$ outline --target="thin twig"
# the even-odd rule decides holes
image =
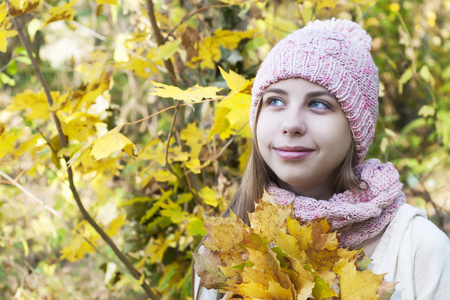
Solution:
[[[164,40],[164,42],[166,42],[176,29],[192,17],[205,10],[211,9],[214,8],[228,7],[232,5],[226,4],[213,4],[211,5],[202,7],[195,10],[189,14],[185,15],[179,22],[178,24],[171,29]]]
[[[156,40],[158,46],[164,45],[164,40],[162,36],[161,32],[158,26],[154,10],[154,5],[152,0],[146,0],[148,16],[153,30],[154,36]],[[165,150],[165,158],[166,166],[171,173],[181,182],[181,178],[174,171],[170,165],[169,160],[169,151],[170,141],[180,106],[180,102],[178,102],[175,108],[175,111],[172,119],[171,126],[169,131],[166,145]],[[174,69],[171,61],[169,60],[164,60],[164,64],[169,74],[169,77],[173,85],[179,86],[178,82],[175,76]]]
[[[124,126],[129,125],[134,125],[138,123],[142,122],[155,116],[161,113],[171,109],[174,109],[178,106],[174,105],[169,107],[168,107],[161,110],[155,113],[143,118],[136,121],[125,123],[124,122]],[[217,101],[222,99],[222,97],[217,97],[219,98],[215,98],[202,100],[198,102],[194,102],[193,105],[208,102]],[[180,107],[184,106],[188,106],[187,105],[186,103],[182,103],[181,105],[180,103]]]
[[[35,196],[29,191],[15,180],[11,177],[2,171],[0,169],[0,175],[9,181],[9,183],[13,185],[23,192],[24,193],[31,199],[41,205],[52,214],[64,222],[68,228],[72,228],[71,227],[70,223],[63,218],[59,213],[50,206],[46,204],[46,203]]]
[[[17,179],[14,179],[5,173],[0,170],[0,175],[7,179],[7,183],[16,187],[29,197],[32,200],[43,206],[47,210],[52,214],[61,220],[65,224],[67,228],[71,230],[73,229],[70,223],[61,215],[58,212],[48,205],[42,200],[38,198],[28,190],[24,186],[17,182]],[[92,242],[85,237],[82,237],[96,252],[102,256],[107,260],[116,263],[120,267],[121,267],[116,261],[100,251]],[[24,169],[20,174],[21,174],[26,170]],[[81,233],[78,231],[76,232],[79,234]]]
[[[170,141],[175,125],[176,120],[180,105],[180,102],[178,102],[176,108],[175,106],[175,111],[172,120],[167,139],[167,141],[165,149],[165,158],[166,166],[172,174],[174,174],[181,183],[181,179],[178,175],[172,168],[169,161],[169,155]]]
[[[156,16],[155,15],[153,1],[151,0],[146,0],[148,14],[155,38],[158,46],[163,46],[165,43],[164,38],[163,38],[160,30],[157,24]],[[169,74],[169,77],[173,85],[178,86],[179,86],[178,82],[176,78],[174,68],[172,63],[169,58],[168,60],[164,60],[164,64]]]
[[[239,128],[231,139],[226,143],[215,157],[215,159],[218,159],[228,147],[235,139],[240,131],[248,124],[248,121],[247,121]]]

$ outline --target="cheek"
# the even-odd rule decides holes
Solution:
[[[323,145],[327,145],[331,150],[336,151],[336,155],[340,155],[342,153],[346,153],[351,144],[352,138],[352,134],[347,120],[345,119],[339,118],[323,125],[322,130],[322,134],[318,135],[321,139]]]
[[[270,135],[270,130],[273,129],[273,126],[270,126],[266,116],[264,115],[266,114],[261,113],[258,117],[258,122],[255,127],[255,131],[254,133],[256,136],[258,147],[260,147],[264,144],[268,142],[267,140]]]

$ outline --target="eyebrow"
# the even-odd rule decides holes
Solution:
[[[314,92],[309,92],[306,96],[310,98],[312,97],[327,96],[334,98],[334,96],[327,91],[312,91]],[[263,95],[267,93],[274,93],[284,95],[288,95],[288,94],[284,89],[274,88],[270,88],[270,87],[264,91]]]

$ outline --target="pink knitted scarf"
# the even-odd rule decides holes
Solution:
[[[285,205],[293,204],[295,217],[304,222],[310,222],[318,218],[326,218],[332,224],[332,230],[336,230],[340,235],[339,240],[344,247],[353,247],[358,246],[368,239],[377,235],[389,224],[399,206],[404,203],[406,199],[402,189],[402,184],[399,180],[399,173],[391,163],[382,164],[376,159],[370,159],[357,166],[354,171],[357,178],[361,180],[363,187],[369,187],[365,190],[347,190],[342,193],[333,195],[329,200],[318,200],[311,198],[297,195],[291,192],[272,185],[267,188],[267,192],[274,197],[277,203]]]

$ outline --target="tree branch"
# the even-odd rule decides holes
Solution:
[[[141,277],[141,274],[134,267],[125,256],[117,247],[113,241],[95,221],[86,210],[80,198],[77,190],[74,184],[72,168],[67,166],[69,185],[78,207],[83,216],[102,238],[112,249],[117,256],[127,268],[134,278],[135,277],[138,281]],[[37,75],[39,80],[43,87],[49,106],[54,104],[49,87],[33,55],[30,45],[17,21],[16,17],[12,17],[13,24],[26,51],[31,61],[33,68]],[[67,147],[67,141],[62,130],[61,124],[55,112],[51,112],[52,118],[56,126],[60,143],[62,148]],[[144,280],[141,285],[149,297],[154,300],[158,299],[156,296]],[[64,157],[65,161],[67,162],[69,158]],[[7,5],[9,6],[8,0],[6,0]]]
[[[151,24],[156,41],[158,46],[161,46],[165,44],[165,42],[160,30],[157,24],[157,22],[154,10],[154,5],[152,0],[146,0],[148,16]],[[173,85],[178,86],[179,86],[178,82],[176,78],[174,68],[172,63],[169,58],[168,60],[164,60],[164,64],[169,74],[169,77]]]

